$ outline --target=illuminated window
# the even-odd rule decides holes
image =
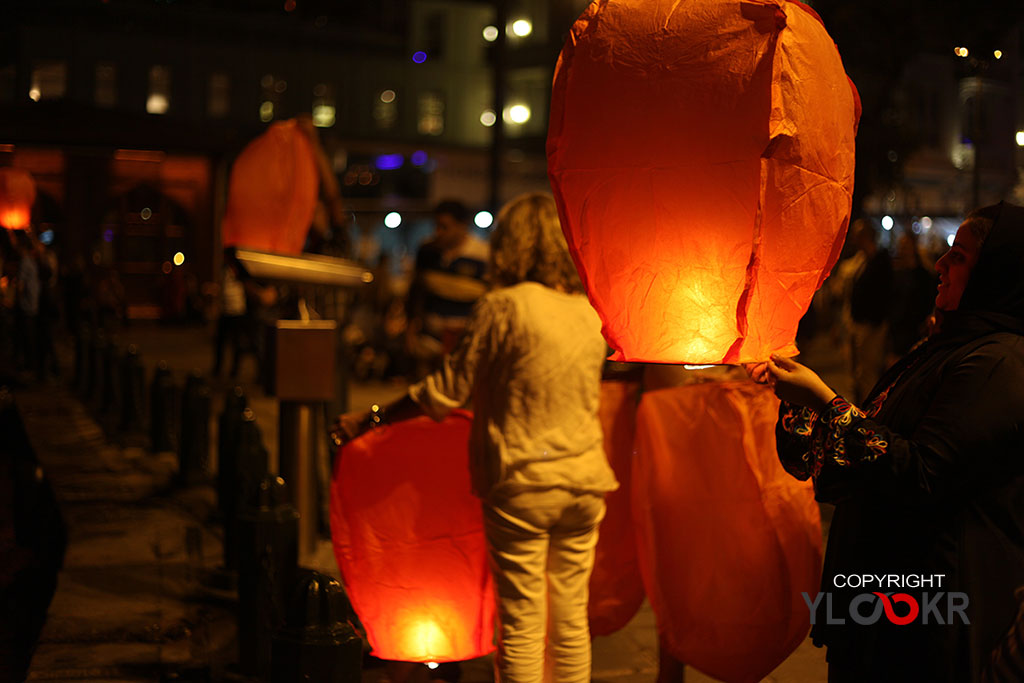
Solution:
[[[229,77],[223,73],[215,73],[210,75],[208,85],[207,113],[210,118],[220,118],[224,117],[229,113],[230,107],[230,84]]]
[[[397,96],[395,90],[387,89],[378,93],[374,101],[373,114],[376,128],[382,130],[386,130],[394,128],[398,119],[398,111]]]
[[[168,67],[157,65],[150,67],[149,76],[149,93],[146,104],[147,113],[162,115],[168,111],[170,103],[170,89],[171,73]]]
[[[259,117],[262,122],[267,123],[281,115],[280,107],[281,95],[287,90],[287,84],[286,80],[277,76],[267,73],[260,80],[261,94],[259,110]]]
[[[106,63],[102,62],[97,64],[95,72],[95,78],[94,101],[96,106],[108,108],[116,106],[117,96],[117,73],[116,66],[112,63]]]
[[[60,61],[38,62],[33,68],[29,93],[29,97],[35,101],[64,98],[66,92],[67,82],[67,67],[65,62]]]
[[[438,136],[444,132],[444,101],[440,94],[433,92],[426,92],[419,95],[418,104],[417,129],[420,134]]]
[[[333,126],[336,120],[336,113],[335,104],[333,96],[333,89],[328,84],[320,83],[315,86],[313,90],[312,119],[315,126],[327,128]]]

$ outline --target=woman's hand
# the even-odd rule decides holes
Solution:
[[[821,414],[836,395],[813,370],[793,360],[773,354],[769,361],[748,366],[748,373],[756,383],[771,385],[777,397],[790,403],[807,407]]]
[[[330,433],[333,443],[339,447],[344,445],[361,435],[368,430],[371,424],[370,411],[356,411],[339,415],[332,426]]]

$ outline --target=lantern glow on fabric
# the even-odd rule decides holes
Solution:
[[[467,448],[472,415],[458,410],[439,424],[423,417],[375,430],[347,444],[338,452],[331,492],[331,529],[335,553],[347,593],[366,631],[375,656],[387,660],[427,662],[464,661],[493,652],[495,602],[493,584],[488,566],[480,500],[471,493]]]
[[[36,187],[35,182],[30,173],[22,169],[9,167],[0,168],[0,226],[9,229],[27,229],[30,225],[31,211],[36,195]]]
[[[301,254],[315,210],[319,185],[318,170],[312,144],[294,119],[273,124],[261,135],[247,145],[234,162],[231,172],[227,207],[222,224],[223,244],[286,254]]]
[[[855,135],[860,105],[834,44],[816,14],[802,3],[783,0],[603,0],[593,3],[576,22],[561,53],[554,78],[547,149],[549,175],[567,240],[589,297],[601,317],[614,360],[704,364],[765,360],[772,352],[794,355],[797,324],[840,253],[851,210]]]
[[[632,502],[642,577],[666,647],[674,657],[712,677],[731,683],[759,682],[796,649],[808,634],[810,613],[800,593],[816,594],[820,575],[822,541],[819,512],[810,482],[800,482],[785,473],[776,456],[775,431],[778,403],[770,389],[747,381],[701,383],[644,393],[638,412],[632,488]]]

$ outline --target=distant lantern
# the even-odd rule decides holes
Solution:
[[[390,660],[432,662],[463,661],[493,652],[495,600],[487,556],[480,502],[471,492],[467,447],[472,416],[459,410],[439,424],[423,417],[373,431],[348,444],[339,452],[334,471],[331,500],[331,526],[334,549],[346,590],[377,658]]]
[[[795,331],[814,294],[838,258],[850,216],[859,101],[835,47],[817,15],[804,4],[784,0],[762,3],[728,0],[676,3],[653,0],[603,0],[592,4],[575,24],[558,60],[553,87],[547,148],[549,174],[570,248],[590,299],[600,315],[616,360],[686,363],[733,363],[767,359],[772,352],[795,355]]]
[[[227,208],[222,225],[224,245],[291,254],[300,254],[316,208],[319,178],[316,162],[311,142],[295,120],[272,124],[265,132],[247,145],[235,161],[231,171]]]
[[[30,226],[31,212],[36,196],[36,187],[35,182],[30,173],[20,168],[5,167],[0,169],[0,225],[8,229],[26,229]]]

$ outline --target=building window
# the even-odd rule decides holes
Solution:
[[[376,128],[382,130],[386,130],[394,128],[398,119],[398,111],[397,96],[395,91],[391,89],[386,89],[377,93],[374,104],[373,112]]]
[[[67,80],[67,64],[62,61],[49,61],[36,63],[33,67],[29,95],[30,99],[37,101],[63,98],[66,92]]]
[[[116,66],[111,63],[98,63],[95,72],[95,80],[94,101],[96,106],[108,108],[116,106],[117,94],[117,75]]]
[[[287,83],[284,79],[275,77],[273,74],[267,74],[262,77],[260,84],[261,86],[261,96],[259,110],[259,117],[262,122],[267,123],[273,120],[278,111],[280,100],[280,96],[287,90]]]
[[[312,120],[315,126],[324,128],[331,127],[335,124],[336,116],[335,104],[333,94],[333,89],[327,84],[322,83],[316,85],[313,91]]]
[[[444,132],[444,101],[440,94],[435,92],[427,92],[419,95],[418,106],[417,129],[420,134],[438,136]]]
[[[229,112],[230,104],[230,82],[228,76],[223,73],[215,73],[210,75],[208,85],[207,113],[210,118],[220,118],[225,117]]]
[[[171,73],[168,67],[156,65],[150,68],[149,75],[149,92],[146,104],[146,112],[153,114],[164,114],[168,111],[170,102],[170,89]]]

